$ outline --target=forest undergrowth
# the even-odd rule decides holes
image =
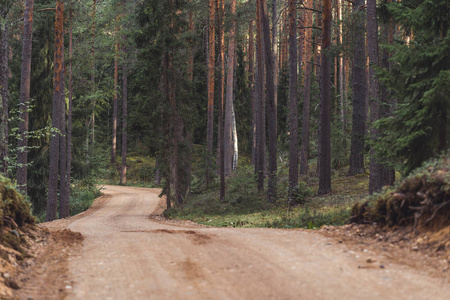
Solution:
[[[235,173],[227,179],[227,189],[224,201],[219,201],[219,186],[218,182],[207,190],[202,188],[201,179],[195,179],[193,183],[193,190],[188,200],[181,206],[169,209],[165,213],[166,217],[180,219],[187,219],[205,225],[224,227],[260,227],[317,229],[323,225],[332,225],[337,226],[345,224],[350,217],[351,209],[354,204],[360,201],[367,195],[368,183],[368,173],[355,176],[346,176],[347,168],[342,168],[334,172],[332,183],[333,193],[326,195],[317,195],[318,179],[311,174],[302,178],[294,193],[294,198],[288,201],[288,166],[282,164],[279,169],[278,176],[279,181],[278,200],[272,204],[267,202],[265,193],[257,190],[256,185],[253,166],[243,163]],[[315,161],[311,160],[311,170],[315,170]]]

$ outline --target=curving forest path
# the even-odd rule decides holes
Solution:
[[[106,186],[101,201],[85,214],[63,221],[53,222],[47,226],[54,229],[68,228],[84,235],[85,239],[79,249],[72,254],[68,262],[67,275],[71,282],[63,298],[73,299],[300,299],[450,299],[450,284],[445,280],[430,276],[426,273],[398,264],[385,262],[383,257],[373,253],[354,253],[344,244],[313,231],[300,230],[209,228],[191,225],[187,222],[171,223],[152,217],[161,212],[161,199],[157,197],[159,190],[127,187]],[[367,255],[374,263],[368,264]]]

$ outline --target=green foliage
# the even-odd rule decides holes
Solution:
[[[70,206],[69,211],[70,209],[70,215],[75,215],[80,213],[88,209],[92,204],[95,199],[101,195],[101,189],[97,185],[97,180],[88,179],[88,180],[75,181],[72,187]]]
[[[387,48],[392,52],[393,71],[385,70],[380,71],[380,79],[387,87],[392,98],[397,99],[398,105],[394,115],[380,120],[375,124],[382,133],[375,144],[380,160],[402,169],[407,173],[418,167],[429,158],[434,157],[447,148],[446,141],[449,137],[450,127],[448,119],[450,107],[448,95],[450,94],[450,16],[448,12],[450,8],[450,1],[442,0],[433,1],[427,0],[411,0],[387,5],[387,10],[404,31],[404,35],[413,34],[409,44],[399,40],[395,45]]]
[[[313,195],[313,190],[309,187],[304,182],[300,182],[294,189],[292,194],[292,198],[290,204],[291,205],[296,205],[305,204],[307,198]]]

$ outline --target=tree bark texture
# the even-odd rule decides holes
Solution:
[[[263,40],[265,55],[266,77],[267,110],[268,120],[268,155],[269,159],[268,178],[268,182],[267,201],[273,203],[277,198],[277,125],[277,109],[275,101],[275,84],[273,75],[274,61],[273,63],[274,58],[271,50],[270,33],[269,21],[266,0],[261,0],[261,10],[263,29]]]
[[[353,31],[352,29],[354,43],[353,58],[352,91],[353,89],[352,104],[353,108],[352,119],[351,151],[349,165],[349,175],[364,174],[364,152],[365,124],[367,119],[366,110],[366,65],[364,22],[360,22],[356,13],[361,10],[366,0],[356,0],[353,4],[353,10],[354,14],[353,19]]]
[[[272,3],[272,43],[273,67],[274,89],[274,99],[275,107],[279,106],[278,105],[278,89],[279,81],[278,76],[279,72],[278,55],[278,44],[279,40],[278,27],[278,0],[273,0]],[[277,109],[275,112],[276,116],[275,118],[277,119]]]
[[[304,175],[308,175],[309,144],[310,130],[310,103],[311,91],[312,63],[312,50],[313,48],[312,31],[312,12],[311,10],[305,10],[304,14],[305,16],[305,22],[304,20],[305,28],[304,27],[305,35],[305,56],[305,76],[303,96],[304,96],[303,102],[302,121],[301,145],[300,160],[300,174]],[[308,0],[307,3],[309,6],[312,0]]]
[[[111,162],[113,166],[113,168],[115,168],[114,166],[116,158],[117,131],[118,104],[118,71],[119,49],[119,45],[117,42],[115,45],[114,68],[114,81],[113,104],[112,127]],[[118,32],[118,28],[116,28],[116,39]]]
[[[229,37],[228,53],[227,66],[227,85],[226,92],[225,111],[224,134],[224,168],[225,176],[229,176],[232,171],[233,154],[232,127],[232,118],[233,96],[234,73],[235,53],[235,46],[236,24],[235,18],[236,2],[235,0],[231,0],[231,25]]]
[[[265,156],[266,139],[265,136],[265,111],[264,76],[265,71],[263,53],[264,53],[262,39],[262,29],[261,0],[257,0],[256,15],[257,32],[256,37],[256,58],[257,62],[256,85],[255,87],[256,91],[256,153],[256,161],[255,170],[258,177],[258,183],[257,181],[258,190],[261,191],[264,189]]]
[[[63,7],[63,3],[58,0],[56,4],[55,29],[55,45],[54,68],[53,87],[52,110],[52,127],[62,130],[62,116],[64,96],[64,35],[63,24],[64,20]],[[49,182],[47,206],[46,221],[50,221],[56,219],[57,206],[58,178],[59,174],[58,173],[59,162],[62,155],[60,152],[60,134],[53,134],[50,143],[50,161]],[[60,203],[63,207],[66,203]]]
[[[248,38],[249,36],[248,49],[248,67],[249,81],[251,90],[252,108],[251,133],[251,162],[254,167],[256,163],[256,100],[255,81],[254,58],[254,42],[253,23],[253,19],[249,23],[249,31]]]
[[[96,76],[96,61],[95,56],[96,50],[95,46],[96,34],[96,15],[97,7],[96,9],[97,0],[93,0],[92,5],[92,23],[91,32],[92,36],[91,47],[91,60],[92,58],[91,67],[91,78],[92,92],[95,93],[96,91],[96,82],[95,84]],[[91,144],[93,148],[95,141],[95,119],[96,101],[94,98],[92,101],[92,113],[90,122],[91,128],[90,127],[91,133]],[[87,151],[89,148],[89,138],[87,138]]]
[[[379,67],[379,57],[378,34],[378,26],[376,8],[376,0],[367,0],[367,35],[368,43],[369,65],[369,89],[370,117],[370,122],[372,124],[379,119],[379,111],[380,107],[379,103],[380,99],[380,92],[379,81],[375,76],[376,68]],[[376,161],[375,154],[375,150],[371,148],[370,153],[371,158],[370,162],[369,193],[372,194],[375,192],[380,191],[382,186],[381,175],[381,165]],[[372,126],[370,130],[371,139],[375,140],[378,134],[377,130]]]
[[[58,45],[60,47],[62,47],[61,51],[61,57],[58,52],[58,56],[60,57],[62,68],[61,74],[62,78],[62,81],[60,93],[60,102],[59,106],[60,112],[60,131],[61,133],[59,137],[60,141],[60,149],[59,153],[60,157],[59,169],[60,187],[59,214],[59,218],[64,218],[69,216],[69,199],[67,179],[67,135],[66,113],[65,90],[64,78],[65,74],[64,65],[64,23],[63,2],[58,1],[57,4],[60,3],[62,18],[61,16],[62,21],[57,23],[59,27],[55,31],[55,36],[58,35],[61,41],[62,46]],[[58,9],[56,13],[59,13]],[[60,50],[56,50],[59,52]]]
[[[215,62],[215,11],[216,5],[215,0],[209,0],[209,16],[208,39],[208,82],[207,80],[208,88],[208,93],[207,116],[207,137],[206,172],[206,186],[209,187],[212,179],[212,162],[213,140],[214,102],[214,84]]]
[[[225,159],[224,148],[224,99],[225,77],[225,49],[224,26],[224,19],[225,15],[224,4],[224,0],[217,0],[218,10],[218,31],[219,35],[218,37],[220,53],[219,54],[219,61],[218,63],[220,67],[219,78],[218,97],[219,95],[218,128],[218,143],[217,147],[218,157],[218,161],[220,181],[220,201],[224,200],[225,196],[225,164],[224,157]]]
[[[216,166],[219,167],[217,171],[220,177],[220,158],[222,152],[223,144],[223,135],[221,136],[221,131],[223,133],[223,129],[224,124],[223,120],[223,116],[220,111],[223,110],[224,101],[225,81],[225,42],[224,23],[225,13],[224,0],[216,0],[216,6],[217,34],[218,48],[219,52],[217,56],[218,77],[217,81],[218,83],[217,91],[218,103],[218,119],[222,117],[222,121],[218,120],[217,130],[217,141],[216,162]]]
[[[70,188],[71,177],[72,155],[72,132],[73,124],[72,126],[73,91],[73,75],[72,68],[73,46],[73,30],[72,26],[73,12],[72,8],[70,8],[69,17],[69,60],[68,71],[69,75],[68,82],[68,101],[67,124],[67,159],[66,180],[67,198],[69,201],[68,208],[70,208],[70,198],[71,193]],[[70,214],[70,209],[68,209],[67,212],[67,216],[71,215]]]
[[[296,0],[289,0],[289,133],[290,131],[289,140],[289,193],[288,197],[291,202],[293,198],[293,193],[298,183],[298,118],[297,97],[298,99],[297,90],[297,35],[296,12]]]
[[[319,148],[320,146],[319,161],[320,166],[319,173],[319,194],[327,194],[331,192],[331,140],[330,136],[331,114],[331,61],[327,54],[327,52],[331,45],[331,0],[323,0],[322,46],[321,63],[321,76],[320,80],[321,84],[321,93],[319,125]]]
[[[22,50],[21,82],[20,89],[20,106],[19,110],[20,114],[19,133],[19,139],[17,143],[17,184],[18,188],[23,194],[27,194],[27,166],[28,162],[27,157],[28,138],[27,136],[29,117],[28,109],[30,98],[31,57],[32,45],[32,30],[33,20],[34,0],[26,0],[25,4],[24,21],[23,31]]]
[[[8,22],[6,21],[0,33],[0,67],[1,65],[0,74],[0,79],[1,87],[0,94],[2,99],[0,105],[1,110],[0,115],[0,171],[7,177],[8,165],[7,160],[6,160],[9,155],[9,149],[8,142],[9,130],[8,119],[9,115],[8,111],[9,101],[9,92],[8,88],[9,84],[9,70],[8,47],[9,31]],[[2,17],[6,19],[7,17],[7,12],[2,11]]]
[[[127,104],[128,92],[128,81],[127,58],[127,51],[126,44],[127,38],[124,34],[123,40],[122,51],[123,55],[122,76],[123,91],[122,100],[122,159],[121,164],[120,185],[126,185],[127,179],[126,175],[127,171],[127,128],[128,108]]]

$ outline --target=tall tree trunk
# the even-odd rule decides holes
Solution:
[[[331,114],[331,63],[330,59],[327,55],[327,52],[331,45],[331,0],[323,0],[323,15],[322,38],[321,71],[321,76],[320,80],[321,84],[321,92],[319,129],[319,148],[320,146],[319,161],[320,166],[319,175],[319,194],[327,194],[331,192],[331,145],[330,136]]]
[[[381,95],[380,114],[380,118],[384,118],[392,116],[393,110],[392,111],[393,102],[389,93],[385,85],[381,85]],[[391,167],[381,165],[381,186],[392,185],[395,180],[395,170]],[[386,44],[390,44],[390,37],[389,39],[390,31],[390,22],[381,25],[381,33],[382,43]],[[381,62],[381,66],[383,69],[390,70],[390,65],[389,61],[390,55],[388,49],[384,48],[382,51]]]
[[[9,115],[8,111],[9,101],[9,92],[8,88],[9,84],[9,69],[8,48],[9,30],[7,16],[7,11],[4,6],[1,13],[6,22],[4,22],[3,28],[0,29],[0,48],[0,67],[1,65],[0,74],[0,80],[1,88],[0,93],[2,100],[0,104],[1,111],[0,115],[0,168],[2,173],[7,176],[8,167],[7,158],[9,156],[8,135],[9,135],[8,126],[8,119]]]
[[[234,106],[233,104],[232,109],[232,134],[233,148],[232,167],[233,170],[236,170],[238,166],[238,140],[237,129],[236,118]],[[236,81],[236,77],[235,75],[235,79]]]
[[[256,107],[256,161],[255,170],[258,177],[258,183],[257,181],[258,190],[261,191],[264,189],[265,156],[266,139],[265,136],[265,114],[264,75],[265,71],[263,54],[264,52],[262,40],[262,27],[261,0],[257,0],[256,18],[257,30],[256,39],[257,69],[256,78],[257,78],[255,87],[256,91],[257,104]]]
[[[305,10],[305,30],[305,73],[304,90],[303,94],[304,98],[303,101],[302,124],[302,137],[300,159],[300,174],[304,175],[308,175],[309,144],[310,130],[310,103],[311,91],[312,63],[312,51],[313,47],[312,32],[312,10]],[[307,4],[310,5],[312,1],[308,0]]]
[[[277,109],[275,101],[275,89],[273,73],[274,62],[273,61],[273,54],[271,50],[270,33],[269,21],[268,17],[267,4],[266,0],[260,0],[263,29],[263,41],[265,54],[266,76],[266,87],[268,114],[268,154],[269,158],[268,179],[268,185],[267,198],[268,202],[275,202],[277,198],[277,120],[277,115],[276,113]]]
[[[353,89],[352,104],[353,108],[352,121],[351,148],[349,167],[349,175],[364,174],[364,152],[365,124],[367,119],[366,110],[366,63],[364,26],[364,22],[358,22],[358,16],[357,12],[361,10],[366,0],[356,0],[353,4],[353,31],[352,29],[354,43],[353,58],[352,91]]]
[[[275,106],[277,109],[278,103],[278,90],[279,78],[278,80],[279,67],[277,57],[278,59],[278,43],[279,39],[278,34],[278,7],[277,0],[273,0],[272,3],[272,44],[273,60],[273,64],[274,96],[274,100]],[[275,117],[277,120],[277,110],[275,110]]]
[[[298,56],[297,60],[298,66],[298,73],[297,96],[297,102],[304,98],[303,96],[302,89],[304,86],[304,77],[305,65],[303,62],[304,55],[305,35],[305,28],[304,30],[305,25],[304,18],[305,15],[302,9],[298,14],[298,26],[299,30],[298,35]]]
[[[376,0],[367,0],[367,34],[368,42],[369,64],[369,90],[370,114],[371,130],[370,128],[371,139],[375,140],[378,134],[377,130],[373,127],[373,123],[379,119],[379,110],[380,92],[379,81],[375,76],[376,68],[379,67],[379,58],[378,35],[378,26],[376,8]],[[375,154],[373,147],[370,151],[371,158],[370,163],[369,192],[371,194],[381,190],[382,185],[381,178],[381,165],[376,161]]]
[[[228,176],[231,174],[232,170],[233,153],[232,134],[232,118],[233,96],[234,73],[235,53],[235,45],[236,23],[235,18],[236,2],[235,0],[231,0],[231,25],[229,39],[228,55],[227,64],[227,85],[226,94],[225,111],[224,134],[224,145],[223,149],[224,153],[224,157],[225,175]]]
[[[73,30],[72,26],[73,14],[73,10],[71,6],[69,14],[69,60],[68,71],[69,75],[68,82],[68,102],[67,125],[67,154],[66,185],[67,197],[68,201],[67,210],[67,216],[71,215],[70,214],[70,187],[71,177],[72,155],[72,127],[73,129],[72,120],[73,94],[73,77],[72,68],[73,46]]]
[[[344,75],[344,54],[342,53],[339,58],[339,84],[340,106],[340,113],[341,129],[345,137],[346,126],[345,113],[345,95],[344,86],[345,82]],[[342,34],[342,5],[340,5],[340,0],[337,0],[337,12],[339,24],[338,30],[339,34],[338,33],[339,39],[339,43],[341,46],[343,41]],[[346,139],[344,139],[344,144]],[[346,148],[345,146],[344,149]]]
[[[192,188],[192,154],[193,132],[192,128],[187,132],[188,154],[187,161],[188,161],[187,190],[187,197],[190,193]],[[194,40],[192,39],[189,49],[188,58],[188,66],[189,64],[188,72],[189,78],[192,88],[194,88],[194,49]],[[189,31],[194,35],[195,26],[193,18],[193,12],[191,9],[189,12]]]
[[[24,21],[23,31],[22,52],[21,80],[20,91],[20,108],[19,139],[17,145],[17,185],[19,189],[23,194],[27,194],[27,166],[28,162],[27,158],[28,138],[27,136],[29,115],[28,110],[30,98],[30,88],[31,66],[32,36],[33,13],[34,9],[34,0],[26,0],[25,4]]]
[[[221,177],[221,168],[220,170],[222,150],[224,142],[223,141],[223,130],[224,122],[223,118],[224,110],[223,112],[224,106],[225,76],[225,38],[224,29],[225,7],[224,0],[216,0],[217,21],[218,45],[219,52],[217,64],[219,68],[218,80],[219,86],[217,87],[218,101],[218,118],[217,143],[216,162],[216,166],[219,166],[218,172]]]
[[[52,109],[52,126],[60,130],[61,130],[63,125],[61,120],[62,116],[65,87],[64,82],[64,35],[63,24],[64,20],[63,7],[63,1],[58,0],[56,4],[55,29],[55,45],[54,68],[53,88]],[[61,140],[59,134],[55,134],[51,136],[50,155],[49,183],[46,217],[46,221],[50,221],[56,219],[57,205],[58,179],[58,166],[61,157],[66,154],[60,153],[60,142]],[[66,203],[61,203],[63,207]]]
[[[249,24],[249,33],[248,35],[249,39],[248,62],[249,71],[248,72],[251,91],[252,107],[251,133],[251,162],[254,167],[256,164],[256,100],[255,82],[254,59],[254,45],[253,24],[253,20],[251,20]]]
[[[93,21],[91,29],[92,38],[91,45],[91,60],[92,58],[91,67],[91,77],[92,93],[96,93],[96,85],[95,81],[96,69],[96,61],[95,56],[96,50],[95,46],[96,34],[96,15],[97,7],[96,9],[97,0],[93,0],[92,5],[92,21]],[[92,101],[92,113],[90,122],[91,128],[90,127],[91,133],[91,144],[93,148],[95,141],[95,118],[96,102],[95,97]],[[89,137],[87,140],[87,150],[89,150]]]
[[[127,74],[128,76],[127,69],[127,49],[126,47],[127,37],[126,35],[123,36],[122,55],[123,53],[122,77],[123,84],[122,113],[122,157],[121,166],[120,185],[126,185],[127,179],[126,175],[127,171],[127,125],[128,109],[127,105],[128,89]]]
[[[111,158],[111,163],[113,168],[115,168],[116,153],[117,133],[117,127],[118,105],[118,71],[119,49],[119,45],[116,41],[115,47],[114,66],[114,84],[113,101],[113,105],[112,128],[112,135]],[[118,32],[118,28],[116,28],[116,39]]]
[[[209,16],[208,39],[208,94],[207,117],[207,141],[206,174],[206,186],[209,187],[212,179],[212,161],[213,139],[214,103],[214,84],[215,62],[215,11],[216,5],[215,0],[209,0]]]
[[[220,67],[219,80],[218,94],[219,98],[218,125],[218,136],[217,151],[218,161],[220,180],[220,201],[224,200],[225,196],[225,182],[224,141],[224,99],[225,77],[225,40],[224,29],[225,7],[224,0],[217,0],[218,9],[218,31],[219,35],[218,37],[220,53],[219,54],[219,61],[218,63]]]
[[[289,193],[288,198],[291,203],[294,191],[298,183],[298,130],[297,85],[297,35],[296,12],[296,0],[289,0],[289,129],[290,133],[289,138]]]
[[[69,214],[69,197],[67,189],[68,188],[67,181],[67,151],[66,128],[67,128],[66,119],[65,84],[65,76],[64,53],[64,5],[63,0],[59,0],[57,3],[57,9],[56,14],[61,14],[61,16],[57,17],[57,27],[55,27],[55,36],[58,36],[60,40],[60,44],[54,43],[57,48],[55,52],[61,52],[61,54],[57,53],[58,59],[60,62],[60,66],[62,69],[61,73],[62,78],[60,80],[62,81],[59,93],[60,103],[59,102],[60,126],[60,131],[59,142],[60,146],[59,153],[60,157],[59,168],[60,191],[59,218],[66,218]],[[56,62],[56,55],[55,60]]]

